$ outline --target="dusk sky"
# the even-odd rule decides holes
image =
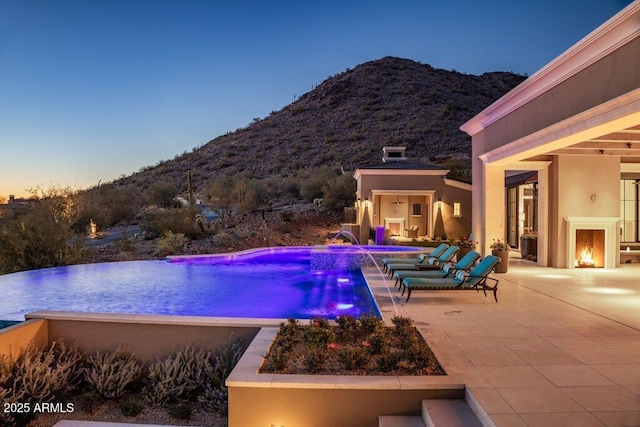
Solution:
[[[31,187],[68,186],[77,190],[116,179],[175,156],[281,108],[328,77],[362,63],[388,56],[407,58],[437,67],[472,74],[499,71],[533,74],[631,2],[625,0],[447,1],[433,0],[411,1],[316,1],[76,0],[0,0],[0,200],[11,194],[25,196]]]

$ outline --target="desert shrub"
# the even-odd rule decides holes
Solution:
[[[151,207],[144,210],[140,226],[146,237],[150,239],[157,238],[168,232],[182,234],[187,237],[192,238],[196,238],[208,233],[210,228],[204,226],[204,222],[199,224],[194,211],[187,208],[178,208],[168,209]]]
[[[12,384],[11,388],[16,391],[20,391],[24,400],[31,402],[48,402],[54,399],[59,394],[73,389],[78,382],[78,373],[80,364],[83,358],[82,354],[74,347],[53,343],[46,351],[32,347],[27,348],[16,360],[11,369]]]
[[[312,202],[314,199],[323,198],[323,185],[330,180],[338,176],[338,171],[326,166],[316,168],[308,169],[305,171],[307,175],[300,188],[300,192],[301,194],[307,202]]]
[[[162,256],[179,253],[187,245],[188,240],[183,234],[166,231],[164,235],[156,240],[157,252]]]
[[[224,232],[221,232],[211,236],[211,244],[215,247],[227,247],[231,246],[233,242],[233,238],[228,233]]]
[[[13,388],[12,373],[13,363],[4,357],[0,358],[0,401],[3,404],[8,404],[24,402],[24,393],[22,390]],[[10,426],[15,425],[18,420],[16,419],[16,415],[20,418],[19,414],[16,414],[9,411],[0,411],[0,424]]]
[[[6,404],[19,403],[21,396],[15,396],[12,389],[0,385],[0,401],[3,405]],[[6,411],[2,410],[4,411],[0,411],[0,424],[7,426],[12,426],[16,424],[16,420],[12,412]]]
[[[372,334],[377,332],[386,328],[383,320],[377,317],[365,315],[359,318],[358,321],[361,326],[363,332],[367,334]]]
[[[114,242],[116,247],[121,251],[126,252],[132,252],[135,248],[135,239],[131,237],[127,236],[122,237],[124,238],[118,240]]]
[[[274,343],[274,347],[265,357],[262,367],[266,372],[271,372],[280,371],[285,370],[288,358],[287,348],[277,344],[279,343]]]
[[[335,319],[338,325],[338,332],[343,342],[351,342],[357,340],[359,336],[358,323],[357,319],[350,316],[339,316]]]
[[[367,350],[363,347],[357,346],[344,346],[339,349],[339,358],[342,363],[346,369],[353,370],[361,369],[367,364],[369,357]]]
[[[304,339],[308,344],[320,347],[326,347],[327,345],[336,341],[336,335],[332,328],[329,326],[329,322],[325,319],[317,318],[312,320],[309,328],[304,329],[303,333]]]
[[[345,174],[328,179],[321,188],[323,196],[323,200],[322,204],[325,209],[336,211],[341,211],[346,206],[352,206],[355,201],[356,187],[356,181],[351,174]]]
[[[380,353],[377,361],[378,369],[382,372],[389,372],[395,369],[401,360],[402,356],[402,350],[395,348],[388,348],[384,350],[386,351]]]
[[[204,391],[207,373],[211,368],[211,354],[201,349],[197,349],[193,346],[186,346],[165,359],[157,361],[150,366],[147,383],[143,390],[144,399],[154,404],[161,404],[193,399]]]
[[[243,352],[240,340],[233,341],[230,339],[227,343],[220,348],[216,353],[214,361],[207,373],[208,380],[201,400],[216,412],[225,415],[228,410],[228,391],[225,382],[231,372],[242,356]]]
[[[73,203],[71,190],[54,188],[47,191],[37,190],[33,191],[35,201],[31,205],[27,206],[13,218],[4,218],[0,224],[0,273],[8,273],[18,271],[72,264],[80,258],[82,240],[74,239],[75,233],[72,227],[73,215]]]
[[[231,177],[217,177],[211,180],[209,185],[208,194],[212,204],[221,212],[223,218],[226,216],[231,216],[234,212],[238,212],[242,213],[254,211],[264,205],[267,201],[268,186],[265,186],[260,180],[252,178],[249,173],[244,172]]]
[[[315,319],[307,326],[300,326],[295,322],[290,321],[282,324],[261,368],[261,372],[297,374],[302,373],[325,374],[345,373],[383,375],[443,375],[444,372],[430,349],[414,328],[410,319],[398,317],[395,321],[396,328],[387,328],[381,319],[365,316],[357,320],[347,316],[341,316],[336,319],[337,326],[329,326],[327,319]],[[330,330],[336,334],[332,336],[326,330]],[[403,332],[398,334],[397,328]]]
[[[149,186],[146,192],[147,203],[161,207],[168,208],[173,207],[175,198],[178,194],[179,190],[172,182],[155,182]]]
[[[118,186],[111,184],[105,184],[77,194],[74,199],[74,204],[77,210],[75,214],[74,227],[75,231],[79,233],[84,233],[91,220],[95,222],[99,230],[116,225],[121,222],[128,222],[133,220],[140,209],[142,205],[142,196],[138,188],[131,186]]]
[[[249,238],[253,237],[257,235],[257,232],[253,229],[251,227],[238,225],[232,231],[234,238],[240,240],[245,240]]]
[[[280,213],[280,217],[282,221],[287,222],[289,222],[293,220],[294,216],[294,212],[290,210],[285,210]]]
[[[143,372],[142,365],[133,355],[125,354],[121,348],[113,352],[98,352],[93,356],[88,359],[88,365],[85,371],[85,377],[90,386],[101,396],[108,399],[116,399],[122,397],[134,385],[141,379]]]
[[[400,338],[405,339],[415,336],[415,330],[413,326],[413,320],[407,317],[401,316],[395,316],[392,318],[392,322],[395,328],[394,329],[395,332]]]
[[[310,373],[317,373],[321,371],[324,367],[325,362],[327,358],[327,352],[326,348],[315,346],[309,349],[305,356],[305,366]]]
[[[266,202],[266,199],[264,198],[265,190],[260,180],[251,179],[246,176],[238,176],[236,179],[232,188],[231,195],[234,199],[237,212],[242,213],[251,212],[256,210]]]

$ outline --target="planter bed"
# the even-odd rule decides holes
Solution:
[[[419,414],[422,399],[433,398],[464,398],[466,388],[459,380],[445,375],[433,376],[388,376],[332,375],[266,374],[258,373],[278,332],[278,328],[262,328],[256,336],[228,378],[226,384],[229,390],[229,427],[237,427],[251,425],[333,425],[360,427],[378,426],[378,416],[393,414]]]

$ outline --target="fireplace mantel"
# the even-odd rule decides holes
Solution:
[[[605,247],[604,268],[615,268],[617,265],[618,247],[617,236],[618,225],[620,217],[563,217],[566,224],[566,268],[571,269],[575,268],[576,234],[576,230],[604,230],[605,234]]]

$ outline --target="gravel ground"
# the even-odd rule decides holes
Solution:
[[[181,420],[170,416],[164,408],[147,407],[139,414],[133,417],[124,416],[121,411],[119,402],[107,402],[93,407],[90,411],[84,408],[79,398],[69,398],[64,404],[70,402],[74,402],[74,412],[65,414],[55,413],[38,415],[34,420],[30,421],[27,427],[51,427],[61,420],[74,420],[129,423],[136,424],[152,424],[186,426],[219,427],[227,427],[227,419],[216,414],[194,407],[192,415],[189,420]]]

